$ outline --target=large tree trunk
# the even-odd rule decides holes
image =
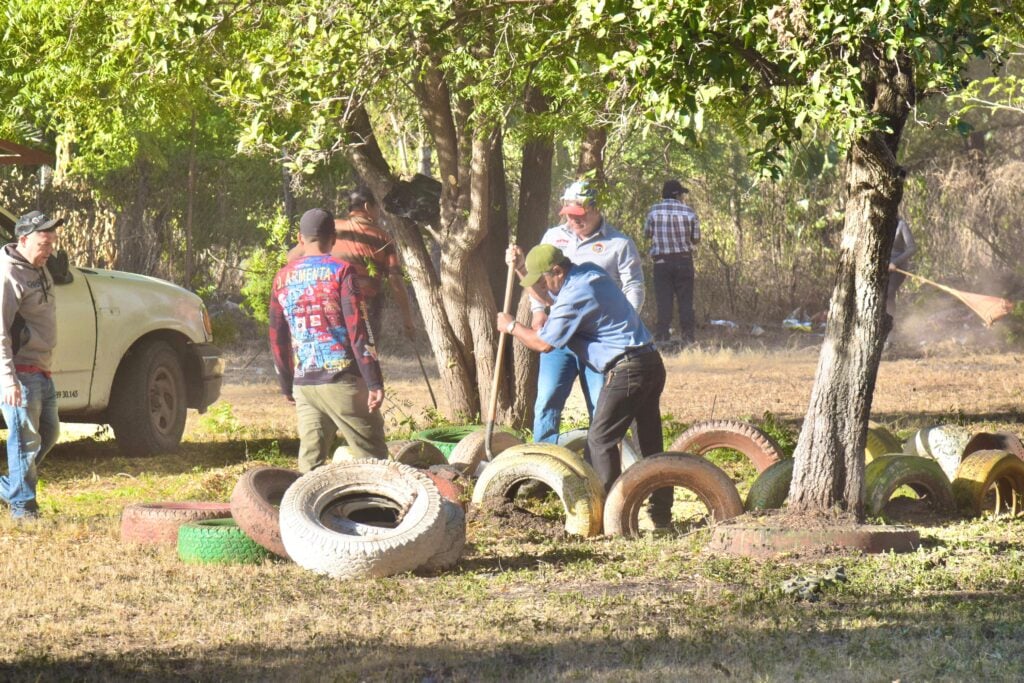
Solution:
[[[794,456],[795,464],[789,501],[790,509],[809,511],[845,510],[863,519],[864,487],[864,444],[879,361],[891,320],[885,310],[885,292],[888,280],[888,265],[903,188],[902,174],[896,159],[902,129],[915,98],[911,60],[902,58],[896,63],[880,63],[875,55],[885,52],[866,44],[860,60],[865,77],[865,97],[870,108],[888,122],[890,133],[877,133],[861,139],[853,146],[848,159],[846,213],[835,288],[830,306],[826,335],[821,351],[812,396]]]
[[[440,276],[434,269],[427,246],[417,225],[411,221],[392,216],[388,220],[389,227],[393,230],[409,276],[415,288],[426,330],[433,351],[441,382],[441,391],[447,399],[450,418],[460,415],[475,415],[481,411],[480,394],[475,383],[475,364],[464,355],[463,348],[455,330],[448,320]],[[377,197],[384,198],[393,186],[395,179],[377,144],[368,115],[362,106],[355,108],[346,122],[348,149],[353,165]],[[439,160],[445,158],[439,152]]]
[[[517,243],[525,250],[537,244],[548,227],[552,184],[552,164],[554,156],[553,135],[546,134],[528,139],[523,143],[516,231]],[[514,426],[531,426],[533,418],[533,407],[536,397],[536,381],[539,362],[539,355],[520,344],[513,344],[513,369],[515,389],[511,409]],[[531,87],[527,89],[525,107],[528,114],[539,114],[548,110],[549,102],[538,89]],[[520,296],[516,314],[517,319],[528,324],[530,316],[528,296]],[[517,285],[516,292],[523,291]]]

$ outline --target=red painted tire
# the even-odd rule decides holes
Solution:
[[[437,465],[431,467],[425,474],[435,483],[442,497],[465,508],[465,502],[468,497],[468,480],[462,475],[458,469],[449,465]]]
[[[738,451],[748,458],[759,474],[785,457],[776,442],[763,431],[750,424],[733,420],[715,420],[695,423],[675,440],[669,448],[669,452],[690,453],[702,456],[713,449],[724,448]]]
[[[973,435],[965,446],[961,455],[961,460],[974,453],[983,450],[998,450],[1008,452],[1024,461],[1024,444],[1019,437],[1011,433],[1005,432],[981,432]]]
[[[707,508],[714,521],[721,521],[743,514],[743,505],[734,483],[726,473],[712,463],[698,456],[682,453],[669,452],[654,456],[646,457],[622,473],[612,486],[605,504],[603,520],[604,532],[608,535],[638,536],[639,532],[638,518],[641,505],[656,490],[667,487],[683,487],[693,492]]]
[[[186,501],[184,502],[166,502],[135,504],[125,506],[121,518],[121,541],[129,543],[177,546],[179,527],[190,522],[231,517],[231,506],[225,503]]]
[[[301,476],[298,472],[282,468],[260,467],[245,472],[238,480],[231,496],[231,513],[238,525],[249,538],[279,557],[290,559],[281,540],[278,508],[286,490]]]

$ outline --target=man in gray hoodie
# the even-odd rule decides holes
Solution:
[[[56,341],[56,311],[52,279],[46,268],[46,260],[54,251],[57,229],[64,219],[51,219],[41,212],[33,211],[20,217],[15,226],[16,243],[6,245],[0,253],[0,386],[3,401],[0,409],[9,430],[7,445],[8,475],[0,478],[0,498],[10,506],[12,518],[19,520],[38,518],[36,496],[37,466],[56,442],[59,434],[56,391],[50,374],[52,353]]]

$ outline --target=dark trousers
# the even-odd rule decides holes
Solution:
[[[622,360],[605,373],[605,382],[588,433],[586,458],[594,468],[607,493],[621,472],[621,456],[618,446],[635,419],[637,426],[637,436],[642,456],[646,457],[663,451],[660,399],[666,381],[666,373],[660,354],[654,350]],[[651,498],[652,503],[650,515],[654,522],[663,523],[671,522],[672,488],[658,490]]]
[[[668,341],[673,312],[673,298],[677,300],[680,325],[680,335],[683,342],[692,342],[695,338],[695,319],[693,307],[695,274],[692,256],[688,254],[672,254],[658,257],[654,264],[654,282],[657,316],[655,335],[656,341]]]

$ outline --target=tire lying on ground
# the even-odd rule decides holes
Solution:
[[[449,460],[452,452],[457,444],[470,434],[480,429],[481,425],[476,424],[472,425],[466,425],[431,428],[414,433],[411,439],[427,441],[439,449]]]
[[[178,543],[177,547],[179,558],[184,562],[192,564],[258,564],[269,558],[269,551],[250,538],[241,530],[233,519],[213,519],[184,524],[179,528]]]
[[[961,462],[952,485],[953,493],[957,503],[965,514],[977,516],[987,513],[1002,514],[1007,512],[1016,513],[1021,510],[1021,502],[1024,498],[1024,462],[1010,453],[997,450],[982,450],[971,454]]]
[[[582,457],[587,441],[588,429],[577,429],[559,434],[556,444],[578,454]],[[641,459],[640,450],[630,435],[620,441],[621,466],[623,470],[631,466]]]
[[[486,428],[482,428],[465,436],[453,449],[449,457],[449,463],[471,476],[479,476],[481,472],[480,465],[486,461],[486,451],[485,446]],[[501,430],[495,429],[492,435],[491,445],[492,453],[496,456],[509,448],[523,443],[522,439],[515,435]]]
[[[444,465],[448,462],[443,453],[435,446],[427,441],[419,440],[405,440],[403,441],[395,441],[387,443],[390,459],[414,467],[425,469],[437,465]]]
[[[245,472],[239,479],[234,488],[231,498],[231,514],[239,526],[249,537],[274,554],[285,559],[290,559],[281,540],[279,517],[279,506],[287,489],[300,477],[298,472],[282,468],[260,467]]]
[[[784,454],[776,442],[763,431],[750,424],[734,420],[714,420],[696,423],[680,435],[669,448],[669,452],[687,453],[703,455],[712,450],[722,448],[735,450],[747,457],[759,473],[784,458]]]
[[[755,478],[748,493],[744,506],[746,511],[778,509],[784,505],[788,495],[793,475],[794,462],[792,458],[786,458],[770,466]]]
[[[503,455],[490,463],[475,485],[472,500],[474,504],[484,504],[502,499],[513,499],[520,486],[526,482],[534,480],[539,481],[551,488],[560,500],[566,513],[565,529],[567,533],[588,537],[601,534],[603,495],[596,495],[589,481],[564,462],[553,456],[541,453],[518,453],[520,454]]]
[[[444,532],[440,546],[435,552],[419,569],[427,571],[438,571],[453,567],[461,557],[466,541],[466,518],[464,510],[460,505],[446,499],[442,501],[442,512],[444,519]]]
[[[869,463],[875,459],[884,455],[891,454],[896,454],[903,451],[903,447],[899,440],[886,428],[876,423],[870,422],[866,433],[865,450],[865,461]]]
[[[909,455],[885,455],[875,459],[867,465],[865,472],[866,495],[865,508],[868,515],[873,517],[880,516],[896,490],[903,486],[907,486],[930,503],[934,512],[940,514],[949,514],[955,511],[956,506],[950,481],[935,460]]]
[[[186,501],[182,502],[163,502],[127,505],[122,512],[120,532],[122,542],[172,546],[177,543],[179,527],[183,524],[195,521],[231,517],[231,506],[227,503]]]
[[[637,536],[639,532],[638,517],[641,506],[655,490],[667,487],[683,487],[693,492],[707,508],[714,521],[721,521],[743,514],[743,505],[735,485],[726,473],[712,463],[698,456],[684,453],[668,452],[645,458],[622,474],[613,485],[608,495],[604,512],[604,528],[607,535]]]
[[[303,476],[290,487],[281,503],[280,514],[282,539],[287,552],[296,563],[309,570],[336,578],[366,578],[381,577],[414,570],[431,558],[443,544],[445,518],[442,512],[442,497],[433,483],[422,471],[394,461],[364,459],[321,467]],[[352,519],[353,513],[373,509],[395,512],[392,527],[360,523]]]

